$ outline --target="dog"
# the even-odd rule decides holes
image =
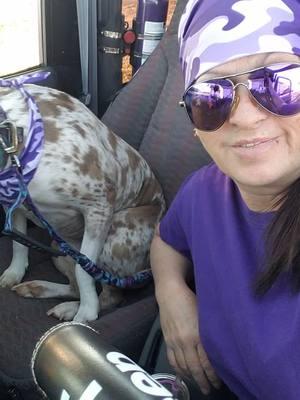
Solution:
[[[67,242],[100,266],[105,265],[110,273],[119,277],[130,276],[149,266],[149,249],[155,226],[163,214],[165,206],[162,190],[152,171],[141,155],[105,126],[85,105],[75,98],[63,92],[51,88],[29,84],[24,86],[34,99],[39,108],[44,126],[45,140],[39,164],[34,176],[28,186],[30,195],[41,214]],[[47,312],[60,320],[74,320],[80,322],[85,322],[97,319],[101,309],[110,307],[120,302],[122,298],[120,289],[103,284],[99,299],[94,279],[68,256],[53,258],[54,263],[58,270],[67,276],[70,284],[66,285],[42,281],[21,282],[28,266],[28,248],[14,241],[12,262],[0,278],[0,288],[9,287],[21,296],[38,298],[67,297],[75,300],[61,303]],[[28,115],[28,107],[20,91],[14,88],[6,88],[0,87],[0,104],[10,121],[24,130],[25,138],[29,128]],[[38,223],[32,213],[21,206],[14,212],[13,221],[15,228],[26,235],[27,219]],[[23,144],[19,144],[18,153],[22,151]]]

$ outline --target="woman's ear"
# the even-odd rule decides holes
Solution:
[[[196,137],[200,140],[199,132],[197,128],[194,128],[193,130],[194,134],[193,132],[194,137]]]

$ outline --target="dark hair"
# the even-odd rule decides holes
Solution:
[[[292,289],[297,292],[300,290],[300,178],[291,185],[281,198],[277,205],[280,203],[280,206],[266,232],[266,259],[264,265],[264,269],[255,283],[255,290],[258,295],[263,295],[270,289],[277,280],[279,276],[286,275],[289,277]]]

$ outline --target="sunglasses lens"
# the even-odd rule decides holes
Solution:
[[[300,112],[300,66],[297,64],[276,64],[253,72],[249,78],[249,88],[252,94],[259,104],[274,114],[281,116],[289,116],[294,115]]]
[[[187,91],[184,96],[184,100],[189,117],[197,129],[205,131],[214,131],[221,127],[229,116],[233,99],[233,88],[231,82],[225,79],[215,79],[211,81],[202,82],[193,84]]]
[[[248,79],[248,87],[251,93],[258,103],[267,110],[274,114],[281,116],[291,116],[300,113],[300,64],[293,64],[281,63],[258,69],[250,73]],[[221,78],[193,84],[187,91],[184,96],[185,105],[189,116],[196,128],[205,131],[214,131],[221,127],[227,119],[231,111],[234,95],[234,88],[230,80],[225,78]]]

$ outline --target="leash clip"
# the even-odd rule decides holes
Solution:
[[[15,154],[11,154],[10,156],[11,158],[11,162],[14,167],[16,167],[21,173],[21,164],[19,159]]]
[[[6,120],[0,123],[0,128],[2,127],[7,129],[9,133],[9,139],[10,143],[8,146],[5,142],[1,136],[0,137],[0,144],[5,152],[9,155],[17,154],[19,141],[18,140],[18,133],[16,125],[11,121],[10,120]]]

